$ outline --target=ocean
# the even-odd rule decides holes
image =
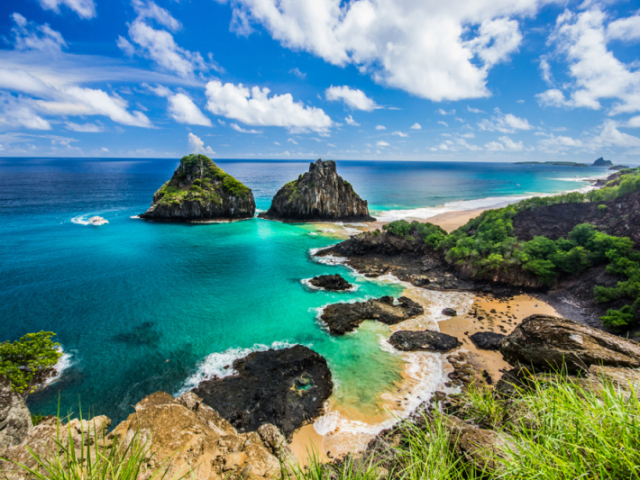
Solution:
[[[178,159],[67,159],[5,158],[0,162],[0,341],[16,339],[28,332],[51,330],[64,349],[60,375],[41,392],[28,398],[33,413],[70,415],[105,414],[117,423],[133,412],[132,405],[159,389],[176,395],[197,385],[201,379],[232,374],[231,361],[255,350],[301,344],[312,348],[327,358],[335,382],[333,406],[355,418],[382,414],[381,398],[396,393],[408,358],[384,346],[389,327],[366,321],[359,330],[343,337],[332,337],[318,319],[319,309],[330,303],[401,294],[405,287],[392,278],[366,279],[337,262],[319,263],[309,252],[339,241],[335,232],[316,224],[286,224],[258,219],[232,223],[197,225],[150,223],[134,217],[148,209],[154,192],[171,177]],[[372,215],[384,220],[412,217],[427,218],[441,212],[492,206],[530,196],[578,189],[589,185],[583,179],[606,175],[606,169],[478,163],[338,161],[338,173],[350,182],[361,197],[368,200]],[[253,189],[258,209],[266,210],[279,187],[308,170],[308,161],[215,160],[223,169]],[[332,293],[310,289],[303,280],[326,273],[339,273],[358,287],[354,292]],[[422,389],[434,388],[443,378],[438,358],[433,354],[429,379],[425,379]],[[106,218],[109,224],[98,227],[85,224],[93,214]],[[318,424],[318,430],[336,428],[335,416]],[[357,226],[338,225],[340,233],[355,233]],[[437,302],[430,315],[439,313]]]

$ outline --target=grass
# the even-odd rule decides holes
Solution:
[[[443,414],[434,411],[424,426],[406,422],[397,429],[402,438],[400,445],[385,453],[393,465],[386,477],[404,480],[447,480],[476,478],[510,480],[640,479],[640,404],[634,392],[626,392],[606,381],[601,390],[591,390],[584,381],[558,374],[541,377],[531,376],[514,398],[502,398],[485,385],[473,387],[460,396],[463,416],[470,422],[502,432],[512,437],[512,445],[508,447],[503,458],[494,457],[500,467],[494,471],[479,472],[470,460],[456,451],[456,439],[447,431]],[[380,465],[369,461],[370,468],[353,469],[354,462],[350,461],[340,467],[320,464],[316,458],[307,470],[300,470],[296,475],[296,480],[309,480],[340,479],[367,480],[380,473]]]

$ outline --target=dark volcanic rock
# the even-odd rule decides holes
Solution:
[[[13,391],[9,380],[0,375],[0,457],[10,447],[20,444],[26,438],[33,426],[30,413],[21,395]]]
[[[215,410],[241,432],[254,431],[264,424],[269,423],[277,425],[288,438],[297,429],[322,414],[324,401],[331,395],[333,386],[330,371],[324,358],[307,347],[297,345],[287,349],[253,352],[244,358],[234,361],[233,368],[240,374],[219,379],[216,378],[203,382],[194,391],[204,402]]]
[[[457,312],[455,309],[451,308],[444,308],[441,313],[444,315],[452,317],[455,316],[457,316]]]
[[[499,350],[501,340],[506,337],[505,335],[493,332],[477,332],[469,337],[473,342],[479,349],[488,350]]]
[[[341,303],[329,305],[323,311],[321,318],[329,327],[331,333],[338,335],[342,335],[355,329],[365,320],[376,320],[386,324],[392,325],[424,313],[422,306],[407,297],[402,297],[398,298],[398,304],[394,304],[394,299],[389,296],[385,296],[378,299],[371,299],[363,302],[349,303]]]
[[[570,372],[588,369],[590,365],[595,365],[638,368],[640,364],[640,345],[630,341],[567,319],[544,315],[532,315],[523,320],[512,333],[501,341],[500,350],[505,360],[515,366],[522,365],[527,367],[532,365],[538,369],[544,370],[561,371],[564,367]]]
[[[459,347],[463,344],[455,337],[440,332],[428,331],[399,331],[394,333],[389,339],[389,343],[399,350],[406,351],[419,351],[442,352],[447,352]]]
[[[284,185],[276,194],[268,211],[261,213],[259,217],[268,219],[288,221],[375,221],[369,214],[367,201],[361,199],[353,189],[351,185],[337,174],[335,162],[318,160],[310,165],[309,171],[295,180]]]
[[[601,157],[594,161],[595,162],[591,165],[595,167],[600,167],[613,166],[613,162],[609,160],[606,160],[602,157]]]
[[[640,191],[635,191],[613,200],[602,202],[560,204],[525,210],[517,214],[513,220],[514,232],[518,239],[527,241],[536,236],[542,235],[555,240],[561,237],[565,237],[577,224],[590,223],[610,235],[625,237],[630,237],[636,244],[640,244]],[[598,205],[606,205],[605,209],[601,210]]]
[[[184,157],[180,160],[180,164],[170,181],[164,184],[154,195],[152,205],[140,218],[151,220],[173,222],[194,222],[221,219],[235,219],[252,218],[255,213],[255,203],[253,195],[250,189],[225,172],[206,156],[193,154]]]
[[[333,275],[323,275],[315,277],[309,280],[310,284],[316,287],[331,291],[341,291],[348,290],[352,288],[352,284],[346,281],[343,277],[338,274]]]

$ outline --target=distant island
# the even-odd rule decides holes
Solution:
[[[605,160],[602,156],[594,161],[591,165],[583,163],[563,161],[548,161],[544,162],[536,161],[516,162],[512,164],[525,165],[551,165],[560,166],[583,167],[614,167],[613,162],[609,160]],[[624,166],[618,166],[622,168]]]

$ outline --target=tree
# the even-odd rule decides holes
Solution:
[[[36,333],[30,333],[25,335],[17,341],[11,342],[7,341],[0,344],[0,375],[4,375],[11,382],[13,390],[25,396],[35,391],[38,385],[42,383],[52,370],[62,355],[59,343],[54,342],[51,338],[55,333],[47,331],[43,331]]]

